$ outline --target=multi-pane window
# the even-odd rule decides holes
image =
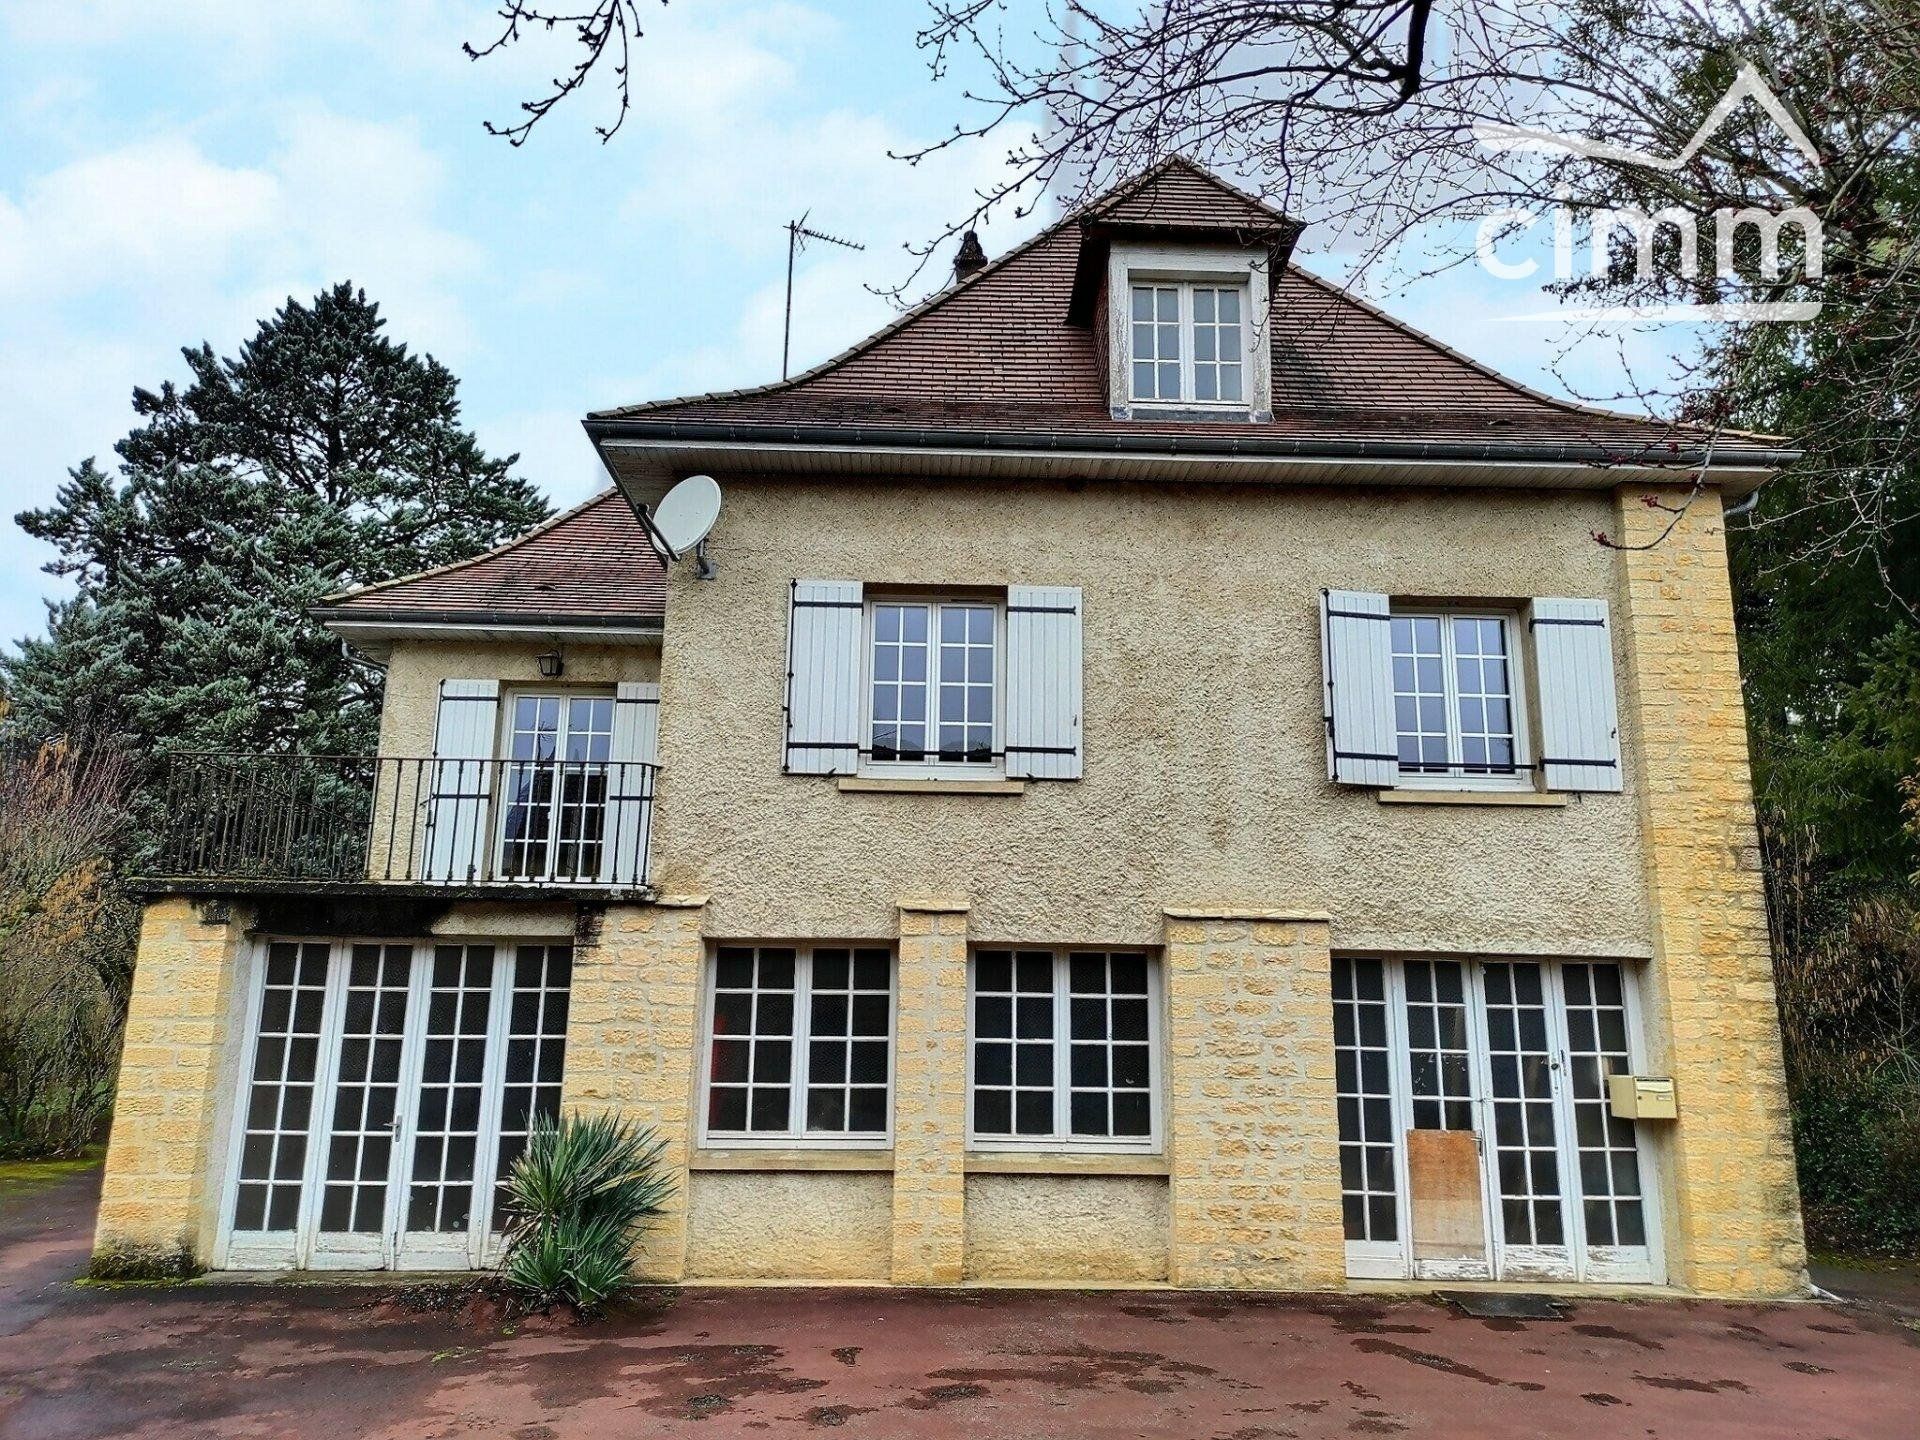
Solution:
[[[1570,963],[1563,966],[1574,1128],[1587,1243],[1591,1246],[1642,1246],[1648,1242],[1636,1141],[1632,1123],[1613,1115],[1608,1090],[1610,1075],[1631,1073],[1626,1005],[1619,965]]]
[[[238,1232],[284,1232],[294,1230],[298,1222],[320,1048],[330,950],[326,942],[274,942],[268,948],[254,1056],[247,1096],[233,1227]]]
[[[1152,961],[1138,952],[980,949],[973,966],[970,1132],[976,1143],[1076,1145],[1129,1149],[1149,1149],[1156,1141],[1157,1025],[1154,1010]]]
[[[1212,405],[1242,404],[1245,398],[1246,330],[1244,287],[1189,283],[1137,283],[1130,288],[1131,392],[1134,401]]]
[[[858,946],[719,945],[711,969],[709,1052],[706,1071],[705,1132],[710,1141],[884,1140],[890,1129],[893,956],[887,948]]]
[[[493,1225],[496,1230],[505,1228],[506,1181],[526,1145],[534,1117],[555,1120],[559,1117],[570,997],[572,949],[569,945],[520,944],[513,959],[495,1174]]]
[[[1392,1242],[1398,1239],[1396,1147],[1390,1067],[1389,1008],[1385,965],[1380,960],[1339,958],[1334,961],[1332,979],[1336,1057],[1336,1101],[1340,1142],[1344,1229],[1347,1240]]]
[[[871,626],[868,752],[873,761],[930,764],[989,765],[995,760],[999,606],[975,601],[885,601],[871,606]]]
[[[1407,1034],[1411,1083],[1413,1128],[1468,1131],[1475,1128],[1465,968],[1460,962],[1408,960],[1404,965]]]
[[[1513,684],[1508,616],[1447,613],[1394,613],[1390,621],[1399,771],[1403,778],[1429,775],[1467,781],[1509,781],[1523,772]]]
[[[601,874],[615,705],[612,695],[519,694],[512,699],[506,743],[501,865],[502,878],[545,880],[592,880]]]

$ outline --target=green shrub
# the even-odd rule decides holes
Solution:
[[[531,1305],[541,1309],[563,1301],[588,1314],[599,1310],[631,1283],[632,1250],[640,1227],[663,1210],[675,1187],[660,1163],[665,1144],[655,1133],[613,1114],[574,1115],[556,1120],[535,1116],[525,1148],[512,1167],[507,1184],[507,1205],[511,1216],[503,1274]]]
[[[1852,1255],[1920,1256],[1920,1092],[1898,1068],[1863,1076],[1840,1064],[1804,1069],[1793,1085],[1795,1145],[1809,1242],[1816,1251]]]

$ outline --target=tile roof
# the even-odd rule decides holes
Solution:
[[[505,622],[597,622],[658,620],[664,615],[665,571],[651,541],[625,496],[611,488],[515,540],[473,559],[328,597],[323,612],[329,620],[449,620],[459,616],[475,623],[492,616]]]
[[[1294,222],[1185,160],[1173,160],[1115,190],[926,301],[853,348],[786,382],[599,411],[587,417],[590,434],[605,435],[656,421],[778,427],[780,440],[805,444],[807,427],[863,426],[942,430],[1032,431],[1038,441],[1113,434],[1437,441],[1469,440],[1477,444],[1663,447],[1699,436],[1663,421],[1570,404],[1529,389],[1382,312],[1329,281],[1287,263],[1274,280],[1271,324],[1273,420],[1266,422],[1112,418],[1109,405],[1102,325],[1073,325],[1067,318],[1083,247],[1106,229],[1224,230],[1251,244],[1291,235]],[[1763,437],[1721,436],[1716,453],[1732,458],[1743,448],[1771,449]]]

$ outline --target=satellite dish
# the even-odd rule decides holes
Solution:
[[[721,488],[711,476],[694,475],[679,482],[668,491],[653,509],[652,524],[656,535],[667,550],[669,559],[677,559],[700,546],[718,519],[722,506]]]

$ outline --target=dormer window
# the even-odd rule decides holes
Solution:
[[[1187,283],[1137,283],[1132,286],[1132,398],[1135,402],[1243,406],[1245,402],[1245,287]]]
[[[1109,259],[1111,407],[1115,418],[1163,417],[1270,419],[1271,412],[1266,316],[1268,297],[1267,253],[1233,246],[1114,245]]]

